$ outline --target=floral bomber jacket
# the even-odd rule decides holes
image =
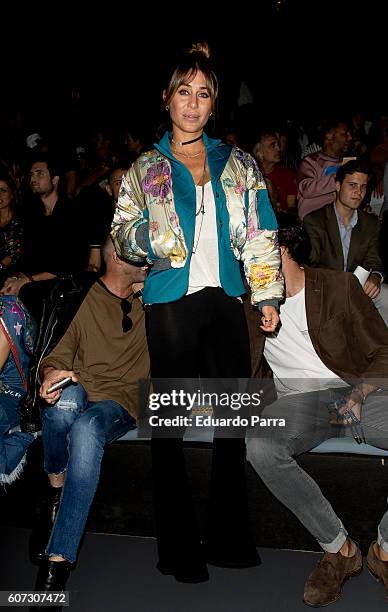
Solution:
[[[140,156],[123,179],[112,226],[112,235],[118,255],[130,261],[138,262],[145,258],[154,265],[146,282],[159,270],[176,270],[184,268],[186,275],[180,277],[176,291],[175,300],[186,294],[195,225],[195,187],[190,173],[171,153],[167,132],[156,148]],[[283,295],[283,281],[280,269],[280,254],[277,242],[277,224],[268,196],[264,180],[253,158],[241,150],[204,136],[211,181],[216,202],[218,243],[220,258],[220,280],[225,291],[230,295],[241,295],[244,291],[240,272],[231,274],[231,260],[243,262],[245,275],[252,292],[252,304],[257,305],[279,301]],[[221,233],[226,230],[228,234],[227,241]]]

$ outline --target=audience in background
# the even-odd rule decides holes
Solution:
[[[353,160],[339,167],[335,177],[335,195],[331,203],[305,216],[304,225],[309,235],[312,248],[310,258],[310,264],[316,267],[354,272],[360,265],[364,269],[368,278],[363,281],[364,292],[373,300],[384,321],[388,326],[388,287],[382,284],[384,277],[382,263],[379,254],[379,235],[380,227],[378,218],[359,209],[366,194],[368,185],[371,175],[370,168],[363,163]]]
[[[346,121],[335,119],[323,123],[320,130],[322,145],[322,150],[304,157],[298,169],[296,178],[298,191],[298,210],[301,220],[307,214],[332,202],[335,190],[335,174],[342,161],[352,139],[351,133]]]
[[[106,181],[87,187],[83,187],[77,197],[77,209],[79,214],[82,218],[82,224],[84,228],[84,236],[88,246],[89,252],[86,268],[88,271],[99,272],[101,268],[101,246],[105,243],[106,239],[109,235],[115,208],[118,198],[122,178],[129,168],[120,165],[112,168],[107,174]]]
[[[360,109],[351,115],[350,122],[350,127],[352,135],[352,141],[349,150],[349,155],[353,156],[358,158],[365,155],[367,151],[367,133],[365,127],[365,117],[364,113]]]
[[[59,191],[60,179],[58,171],[49,157],[44,153],[38,154],[30,169],[30,185],[32,196],[26,205],[25,214],[25,226],[22,257],[18,265],[18,271],[6,279],[0,293],[4,295],[19,295],[23,289],[22,299],[35,319],[40,319],[43,298],[53,285],[46,282],[56,278],[59,274],[77,272],[83,268],[86,254],[85,246],[82,242],[81,229],[74,206]]]
[[[120,159],[128,162],[127,166],[129,167],[144,150],[145,139],[144,134],[140,126],[136,128],[133,126],[128,126],[124,129],[123,136],[123,148],[120,152]]]
[[[84,166],[83,175],[79,174],[79,181],[78,185],[79,189],[97,184],[102,180],[112,167],[115,162],[117,155],[117,151],[114,152],[112,136],[109,130],[103,129],[92,129],[90,136],[90,145],[86,151],[87,158],[87,162]]]
[[[17,191],[15,183],[9,175],[0,174],[0,285],[2,285],[9,272],[16,268],[21,256],[22,248],[22,238],[23,226],[21,218],[18,213],[17,202]]]
[[[96,115],[78,122],[66,133],[65,125],[53,124],[41,117],[37,120],[19,116],[9,123],[1,149],[1,176],[10,175],[16,186],[9,185],[14,194],[12,203],[18,193],[25,209],[15,215],[14,206],[2,205],[0,216],[0,266],[12,265],[9,271],[0,270],[0,284],[6,280],[7,290],[16,295],[23,285],[22,294],[36,293],[37,287],[31,288],[30,276],[36,281],[48,278],[45,273],[65,272],[85,269],[97,272],[101,267],[100,246],[104,241],[111,218],[113,185],[119,186],[121,170],[127,170],[142,150],[156,138],[151,138],[149,127],[130,121],[121,122],[115,117],[109,128],[92,126],[110,125],[107,120],[102,121]],[[240,109],[235,117],[224,122],[215,122],[213,129],[225,139],[243,147],[257,128],[260,136],[255,145],[255,154],[267,184],[275,210],[293,212],[296,190],[300,217],[333,201],[335,190],[335,174],[346,153],[352,156],[361,154],[363,158],[369,159],[377,178],[368,183],[369,192],[361,206],[370,212],[379,214],[382,219],[387,206],[382,204],[384,161],[386,157],[386,115],[381,113],[374,122],[368,121],[371,117],[358,109],[350,115],[349,126],[344,120],[322,121],[312,115],[304,120],[299,118],[283,120],[274,114],[266,119],[277,128],[262,130],[262,117],[255,122],[254,108],[251,104],[248,121],[239,120]],[[28,172],[28,166],[37,156],[55,158],[56,174],[60,177],[60,204],[51,210],[44,207],[43,201],[50,205],[58,190],[53,180],[54,189],[49,196],[40,197],[34,181],[35,198],[31,198],[31,193],[23,193],[23,172]],[[59,249],[56,245],[62,244],[65,225],[59,222],[59,212],[65,202],[70,217],[67,245]],[[16,266],[15,257],[22,257],[22,216],[26,218],[26,253]],[[58,236],[46,230],[56,216],[60,227]],[[46,251],[57,254],[50,258],[50,268],[55,267],[54,272],[47,268],[47,252],[42,254],[48,241],[54,245]],[[4,241],[14,246],[10,264],[5,254]],[[297,167],[295,192],[293,172]],[[61,252],[64,261],[56,265]],[[74,200],[74,206],[70,207],[69,197]],[[382,260],[386,259],[382,243]],[[13,217],[8,224],[11,209]],[[377,197],[380,203],[374,206]],[[34,265],[39,258],[38,268]]]
[[[47,155],[56,160],[57,168],[62,180],[62,191],[66,194],[67,198],[72,198],[76,196],[77,182],[77,162],[75,154],[69,149],[69,145],[66,138],[60,137],[58,133],[50,137],[45,135],[45,131],[41,130],[38,132],[34,132],[29,134],[26,138],[26,147],[24,155],[27,166],[33,160],[42,155]]]
[[[385,167],[388,160],[388,116],[384,115],[380,115],[374,137],[375,139],[375,144],[370,151],[370,161],[376,177],[376,186],[375,191],[377,196],[380,197],[384,195],[384,190],[383,179]]]
[[[115,117],[111,123],[94,115],[77,121],[66,134],[66,122],[51,124],[43,115],[35,119],[19,113],[8,123],[1,149],[1,176],[11,175],[17,189],[10,182],[8,186],[14,194],[11,206],[1,204],[0,226],[0,285],[8,277],[6,290],[16,294],[23,285],[22,292],[32,293],[30,278],[40,281],[43,273],[50,272],[41,256],[47,241],[55,242],[52,252],[56,252],[55,260],[62,251],[65,261],[55,268],[59,271],[87,270],[99,271],[101,262],[100,246],[104,241],[111,218],[112,197],[110,193],[114,182],[119,183],[120,169],[127,170],[139,154],[153,140],[148,127],[126,118],[125,122]],[[262,130],[262,117],[256,119],[252,104],[246,122],[239,119],[242,110],[237,108],[236,115],[223,122],[216,121],[212,127],[225,140],[237,143],[244,149],[244,142],[252,141],[252,134],[259,129],[260,136],[255,145],[255,154],[267,183],[273,205],[278,210],[291,212],[295,206],[295,190],[293,172],[296,168],[298,212],[301,217],[333,201],[335,190],[335,174],[346,154],[370,159],[376,178],[368,183],[369,192],[362,204],[363,208],[383,218],[388,205],[383,203],[384,182],[383,177],[387,155],[387,115],[382,112],[375,119],[358,108],[351,113],[349,122],[339,119],[321,121],[318,116],[288,118],[284,120],[274,113],[266,119],[277,128]],[[56,172],[60,177],[60,201],[66,200],[66,210],[70,210],[68,198],[74,199],[69,232],[71,248],[57,249],[55,245],[63,242],[63,223],[58,237],[49,237],[45,229],[63,206],[55,206],[52,212],[44,207],[43,201],[51,203],[57,190],[53,181],[54,190],[49,197],[40,198],[34,182],[35,198],[31,199],[31,193],[23,193],[23,172],[28,172],[28,166],[37,156],[55,158]],[[26,253],[16,266],[15,258],[22,256],[22,216],[26,218]],[[16,193],[26,209],[15,213]],[[11,263],[4,252],[4,241],[12,247]],[[18,279],[10,279],[12,270],[17,272]],[[386,259],[382,243],[382,260]],[[38,267],[32,264],[40,259]],[[9,272],[3,269],[10,265]],[[50,256],[50,267],[54,263]]]
[[[380,216],[381,218],[388,209],[388,161],[385,166],[383,180],[383,193],[384,197],[382,207],[380,211]]]
[[[253,149],[253,153],[259,165],[261,171],[266,181],[267,186],[270,193],[271,201],[275,211],[290,211],[296,207],[296,190],[295,177],[293,171],[287,168],[281,166],[281,151],[279,135],[276,131],[269,129],[262,131]]]
[[[281,166],[289,169],[295,171],[300,164],[302,151],[301,150],[301,146],[299,141],[300,133],[300,129],[297,124],[290,120],[286,120],[285,122],[281,122],[277,128],[277,132],[279,139],[281,155]]]

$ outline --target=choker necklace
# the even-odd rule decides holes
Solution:
[[[175,141],[173,137],[171,141],[171,142],[175,144],[177,146],[182,147],[186,145],[194,143],[202,139],[202,133],[200,136],[194,139],[188,141],[182,142]]]

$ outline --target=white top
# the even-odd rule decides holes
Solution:
[[[312,344],[308,330],[305,303],[305,290],[304,288],[295,295],[286,299],[285,303],[280,308],[280,314],[281,326],[278,334],[267,338],[265,342],[264,355],[273,372],[275,385],[279,395],[283,395],[327,389],[331,387],[349,386],[341,378],[327,368],[318,356]]]
[[[196,217],[195,222],[195,231],[193,247],[194,250],[191,258],[189,274],[189,284],[187,296],[206,287],[220,287],[218,242],[217,235],[216,208],[211,182],[209,181],[204,186],[204,215],[201,211]],[[201,207],[203,186],[196,186],[196,211],[198,212]]]

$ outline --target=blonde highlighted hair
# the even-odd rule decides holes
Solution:
[[[168,85],[164,93],[164,105],[169,106],[171,100],[180,86],[195,77],[198,71],[202,72],[205,76],[206,84],[211,100],[212,112],[215,112],[215,107],[218,94],[218,80],[211,66],[210,57],[210,50],[207,42],[199,42],[193,44],[190,49],[185,52],[176,66]]]

